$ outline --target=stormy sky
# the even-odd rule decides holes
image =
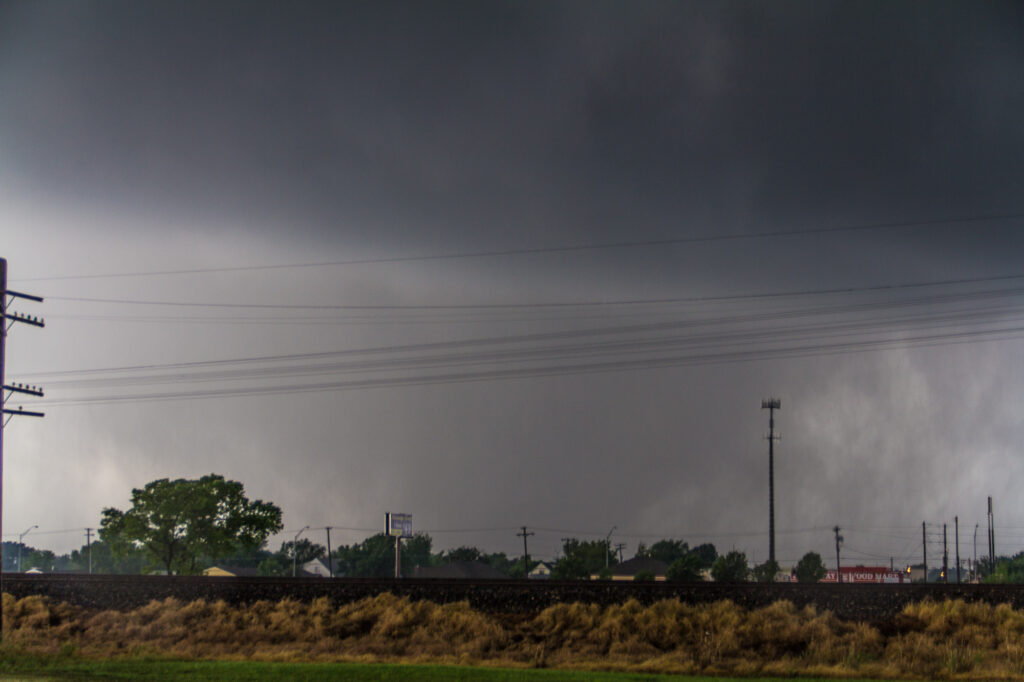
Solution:
[[[919,562],[922,521],[928,524],[930,562],[941,552],[941,526],[960,516],[962,557],[970,556],[975,523],[985,529],[985,497],[994,496],[999,553],[1024,549],[1020,443],[1024,441],[1024,7],[1010,2],[484,2],[0,2],[0,256],[8,259],[10,288],[47,297],[12,309],[46,317],[46,328],[13,327],[8,340],[7,379],[44,385],[45,399],[12,397],[8,404],[46,410],[45,419],[16,418],[5,432],[3,518],[5,540],[38,523],[25,542],[63,552],[81,546],[105,506],[126,506],[132,489],[156,478],[221,473],[284,509],[286,530],[270,548],[303,527],[333,527],[332,544],[357,542],[382,528],[385,511],[409,512],[439,549],[465,544],[518,554],[517,527],[531,527],[531,555],[554,559],[564,536],[625,542],[625,554],[665,536],[742,550],[759,563],[768,554],[767,416],[761,399],[778,396],[775,484],[778,559],[786,566],[811,549],[834,561],[832,526],[844,529],[844,563]]]

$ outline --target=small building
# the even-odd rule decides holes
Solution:
[[[895,571],[886,566],[841,566],[841,583],[887,583],[898,584],[903,583],[905,574],[901,571]],[[836,583],[836,577],[835,569],[829,569],[820,582],[825,583]]]
[[[318,577],[331,578],[331,571],[326,558],[315,558],[300,565],[300,575],[304,577]],[[331,559],[333,564],[334,572],[334,577],[340,577],[339,570],[339,563],[336,557]]]
[[[904,580],[911,583],[924,582],[925,578],[925,568],[924,564],[915,564],[913,565],[909,565],[904,571]]]
[[[646,573],[654,576],[654,581],[665,581],[668,566],[665,562],[651,558],[634,558],[608,568],[611,573],[611,581],[634,581],[637,574]],[[591,580],[596,580],[601,578],[600,573],[591,575]]]
[[[532,579],[550,579],[551,570],[552,566],[541,560],[527,575],[527,578]]]
[[[456,561],[438,566],[415,566],[414,571],[414,578],[441,579],[509,579],[506,574],[486,563],[478,561]]]

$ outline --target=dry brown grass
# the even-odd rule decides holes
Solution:
[[[512,666],[541,666],[671,673],[753,675],[820,675],[933,679],[1024,679],[1024,613],[1008,607],[950,601],[913,604],[882,630],[869,624],[845,622],[811,607],[798,609],[786,601],[749,611],[726,601],[699,606],[666,600],[646,607],[634,601],[606,607],[576,603],[555,605],[530,618],[504,618],[475,611],[465,602],[441,605],[386,594],[337,607],[322,599],[309,603],[287,600],[236,607],[220,602],[164,600],[129,612],[88,610],[35,597],[16,600],[4,594],[4,645],[44,654],[76,653],[91,657],[156,655],[180,658],[285,661],[400,661]]]

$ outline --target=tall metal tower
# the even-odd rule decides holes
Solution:
[[[774,443],[777,439],[774,433],[774,410],[781,409],[781,399],[771,398],[762,401],[762,409],[769,409],[769,434],[767,438],[769,442],[769,560],[774,562],[776,557],[775,552],[774,494]]]

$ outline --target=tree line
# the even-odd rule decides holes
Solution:
[[[327,557],[327,548],[308,539],[284,542],[276,552],[266,549],[267,538],[283,529],[281,508],[270,502],[248,499],[242,484],[212,473],[199,479],[158,479],[132,491],[131,506],[124,511],[111,507],[103,510],[98,540],[64,555],[12,542],[3,542],[3,571],[21,571],[34,567],[47,572],[84,571],[112,574],[164,573],[171,574],[196,574],[213,565],[249,568],[264,576],[289,576],[296,567],[318,558],[333,565],[336,576],[389,578],[394,573],[394,538],[380,532],[359,543],[339,546]],[[720,556],[711,542],[691,547],[683,540],[663,539],[648,546],[641,542],[634,558],[656,559],[667,565],[666,579],[676,581],[700,581],[708,575],[717,582],[774,581],[781,569],[773,559],[751,567],[745,554],[734,550]],[[401,574],[411,576],[416,566],[434,566],[467,561],[485,563],[510,578],[522,578],[540,562],[526,557],[486,552],[470,545],[434,553],[430,536],[422,533],[402,541]],[[565,580],[609,578],[618,562],[606,541],[565,538],[560,556],[550,564],[550,578]],[[993,570],[985,570],[987,582],[1024,583],[1024,552],[1013,557],[999,557]],[[818,582],[827,572],[821,555],[809,551],[797,564],[793,573],[799,582]],[[641,571],[634,577],[639,580],[655,578]]]

